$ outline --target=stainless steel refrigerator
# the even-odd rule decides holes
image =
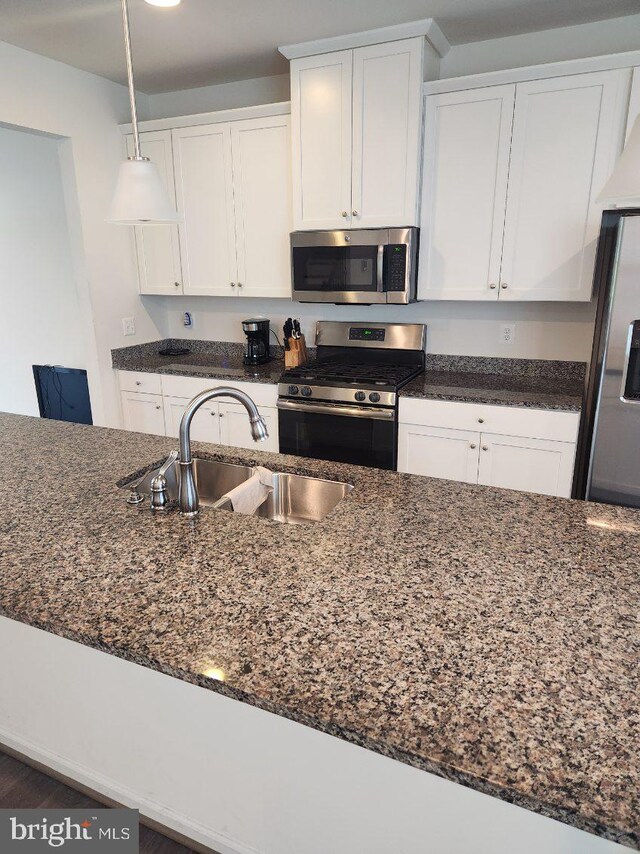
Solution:
[[[595,282],[598,304],[592,360],[582,421],[575,490],[576,497],[631,507],[640,507],[640,209],[604,212],[596,262]]]

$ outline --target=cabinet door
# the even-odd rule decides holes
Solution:
[[[572,443],[520,438],[493,434],[482,434],[478,482],[484,485],[569,498],[571,494],[576,445]]]
[[[574,75],[569,77],[517,84],[501,279],[501,299],[587,301],[591,298],[593,269],[601,212],[595,201],[611,170],[621,143],[624,120],[622,91],[626,88],[627,72],[623,70]]]
[[[398,471],[469,483],[476,483],[478,476],[478,452],[480,436],[476,432],[403,424],[399,424]]]
[[[219,444],[220,440],[219,413],[217,404],[215,402],[211,404],[202,406],[196,413],[191,423],[191,439],[194,441],[207,442]],[[189,403],[191,398],[169,397],[164,397],[164,404],[166,436],[178,437],[180,424],[184,411]]]
[[[626,123],[625,140],[628,140],[630,134],[636,119],[640,117],[640,66],[633,68],[628,111]]]
[[[293,208],[294,230],[306,230],[342,228],[351,226],[351,148],[352,126],[352,50],[293,60],[291,64],[293,191]]]
[[[266,423],[269,435],[265,441],[255,442],[251,436],[250,425],[246,410],[242,405],[224,402],[220,401],[219,405],[220,419],[220,444],[256,450],[274,452],[279,452],[278,429],[278,414],[276,408],[262,407],[258,408]]]
[[[180,241],[185,294],[235,296],[237,278],[233,192],[231,130],[228,122],[206,126],[176,129],[172,131],[174,152],[176,188],[178,208],[184,219],[180,229]]]
[[[266,118],[234,122],[232,126],[233,177],[238,269],[238,294],[245,296],[291,298],[290,238],[291,223],[291,183],[290,116],[282,115]]]
[[[182,294],[182,279],[179,240],[179,225],[161,225],[135,226],[134,231],[139,282],[139,291],[143,294]],[[176,203],[171,131],[141,132],[140,137],[142,154],[150,158],[157,168],[172,201]],[[134,155],[133,138],[130,134],[126,140],[128,156]]]
[[[352,227],[412,226],[418,224],[419,170],[421,129],[424,38],[415,38],[355,49],[353,53],[353,141],[352,164]]]
[[[122,391],[121,397],[123,416],[123,421],[125,429],[136,432],[157,435],[165,435],[165,426],[162,397],[158,395]]]
[[[515,89],[514,84],[426,97],[425,122],[425,150],[418,294],[420,299],[472,300],[494,300],[498,299]]]

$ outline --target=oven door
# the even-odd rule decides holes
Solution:
[[[279,416],[279,449],[281,453],[392,470],[397,468],[397,417],[394,409],[374,408],[284,400],[279,400],[278,404]]]
[[[302,302],[323,302],[357,304],[386,303],[387,297],[384,287],[384,249],[388,241],[388,230],[355,230],[340,232],[296,232],[291,235],[293,299]]]

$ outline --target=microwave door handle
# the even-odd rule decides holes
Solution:
[[[384,262],[385,248],[384,244],[379,244],[377,251],[377,291],[382,294],[385,290],[384,279]]]

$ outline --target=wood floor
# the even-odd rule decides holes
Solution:
[[[0,752],[0,808],[18,808],[67,809],[104,808],[104,805],[4,753]],[[193,854],[192,850],[140,824],[140,854]]]

